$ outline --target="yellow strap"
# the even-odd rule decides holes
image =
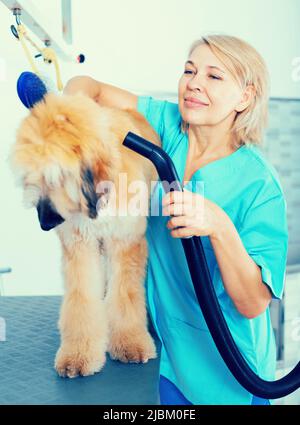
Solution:
[[[56,81],[58,90],[61,91],[63,88],[59,66],[57,58],[55,51],[51,48],[49,47],[45,47],[41,52],[45,61],[53,63],[55,67],[56,75]]]
[[[25,27],[22,25],[18,25],[17,30],[19,38],[19,39],[24,50],[26,56],[34,72],[38,75],[40,75],[38,70],[32,58],[28,48],[24,40],[24,35],[26,32]]]
[[[58,60],[55,52],[52,48],[48,47],[41,49],[34,43],[28,35],[25,28],[23,24],[19,24],[17,28],[19,39],[24,50],[26,56],[29,61],[34,72],[35,73],[40,76],[40,73],[37,68],[34,62],[27,46],[25,42],[24,38],[29,41],[34,48],[40,52],[43,57],[44,61],[54,64],[56,75],[56,82],[58,90],[61,91],[63,90],[63,86]]]

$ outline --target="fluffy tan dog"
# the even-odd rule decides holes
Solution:
[[[18,174],[24,189],[24,200],[30,206],[36,206],[41,227],[44,231],[55,227],[62,245],[65,292],[60,314],[59,325],[61,336],[61,345],[56,355],[55,367],[60,376],[90,375],[101,370],[105,362],[106,350],[112,358],[125,362],[145,362],[156,357],[155,345],[148,331],[144,286],[145,269],[147,257],[147,246],[145,238],[147,215],[124,215],[124,207],[134,200],[134,194],[128,193],[127,188],[120,188],[120,176],[126,177],[128,186],[136,181],[146,184],[149,190],[145,190],[140,193],[147,206],[150,194],[150,182],[157,179],[156,171],[151,162],[121,144],[129,130],[159,145],[159,137],[141,114],[135,111],[100,107],[90,99],[80,94],[74,96],[47,94],[44,101],[36,105],[20,125],[11,158],[14,173]],[[97,184],[106,181],[112,182],[112,188],[97,190]],[[113,214],[115,204],[118,212]]]

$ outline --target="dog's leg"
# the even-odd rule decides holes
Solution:
[[[147,246],[146,241],[144,238],[139,241],[131,244],[120,241],[111,241],[108,250],[109,267],[108,268],[108,291],[105,300],[108,315],[109,325],[109,341],[108,350],[112,359],[117,359],[123,362],[147,362],[149,359],[156,358],[156,349],[152,338],[147,329],[147,319],[145,299],[144,281],[145,273],[145,266],[147,258]]]
[[[61,336],[61,346],[56,354],[55,367],[59,375],[65,377],[85,376],[94,374],[102,368],[105,362],[108,339],[107,333],[108,327],[103,297],[105,284],[104,273],[101,263],[104,257],[100,255],[98,241],[94,240],[88,242],[80,240],[79,236],[71,242],[66,242],[60,233],[63,249],[63,266],[65,278],[65,294],[60,314],[59,325]]]

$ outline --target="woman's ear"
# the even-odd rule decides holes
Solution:
[[[249,105],[254,97],[256,92],[255,87],[251,84],[249,84],[244,91],[242,97],[241,102],[236,106],[235,111],[237,112],[241,112],[245,110]]]

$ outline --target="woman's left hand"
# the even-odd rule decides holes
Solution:
[[[163,197],[162,203],[163,209],[162,213],[166,216],[172,216],[166,225],[171,231],[171,236],[175,238],[181,238],[189,236],[209,236],[212,238],[216,237],[219,231],[222,227],[222,219],[224,216],[224,211],[216,204],[208,200],[201,195],[188,191],[184,189],[184,191],[174,191],[170,192]],[[174,229],[179,226],[183,228],[177,229]]]

